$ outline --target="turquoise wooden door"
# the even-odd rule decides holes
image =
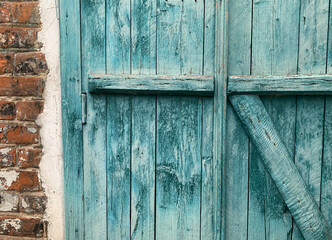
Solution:
[[[285,156],[281,153],[287,152],[287,158],[294,162],[315,202],[330,226],[332,219],[331,165],[332,161],[332,123],[332,97],[323,95],[327,93],[331,95],[331,75],[332,58],[331,5],[329,0],[310,1],[304,0],[253,0],[234,1],[230,0],[228,9],[229,13],[228,30],[228,93],[236,111],[229,105],[227,113],[226,204],[226,239],[305,239],[297,225],[307,222],[305,229],[307,239],[331,239],[324,234],[314,236],[309,234],[317,230],[317,226],[310,229],[314,217],[309,210],[295,220],[294,206],[298,204],[298,209],[303,206],[299,196],[303,191],[298,194],[295,189],[286,195],[282,186],[291,181],[296,183],[295,174],[285,177],[286,172],[290,169],[291,164],[286,167],[278,162],[285,172],[281,175],[276,176],[276,171],[271,172],[271,162],[277,162]],[[263,111],[250,112],[252,105],[245,110],[249,113],[245,118],[241,109],[246,101],[251,101],[257,105],[257,101],[247,100],[239,101],[230,97],[235,94],[248,94],[259,95],[275,129],[285,147],[285,152],[277,150],[278,145],[268,148],[268,142],[277,138],[268,130],[262,129],[261,139],[266,142],[264,146],[257,142],[253,129],[264,125],[260,119],[264,117]],[[262,158],[262,154],[272,158],[269,164]],[[249,125],[243,125],[238,117],[238,112],[242,121],[249,119]],[[294,200],[290,205],[288,196]],[[249,138],[246,131],[250,132]]]
[[[133,1],[127,0],[115,1],[105,0],[99,1],[83,0],[81,4],[82,66],[83,83],[81,91],[86,93],[86,122],[83,127],[84,209],[85,239],[216,239],[220,234],[221,210],[221,184],[220,157],[213,157],[214,110],[215,26],[215,6],[213,1],[151,0]]]
[[[331,74],[331,21],[329,0],[314,1],[300,0],[245,0],[241,1],[197,0],[77,0],[73,1],[60,1],[63,123],[66,219],[66,239],[171,239],[219,239],[330,239],[330,228],[332,217],[331,164],[332,159],[331,110],[332,79]]]

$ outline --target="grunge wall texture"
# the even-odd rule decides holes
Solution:
[[[58,22],[55,1],[45,0],[38,1],[0,1],[0,239],[63,239],[62,180],[60,99]]]

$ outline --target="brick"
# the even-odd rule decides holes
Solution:
[[[23,196],[20,202],[20,210],[21,212],[30,213],[44,213],[44,212],[46,208],[47,199],[46,196],[41,196],[25,195],[27,196]]]
[[[0,218],[0,234],[3,235],[13,236],[24,237],[43,237],[44,233],[44,221],[38,218],[31,218],[3,216],[1,217]]]
[[[11,22],[12,16],[11,12],[12,4],[9,2],[5,2],[1,1],[0,4],[0,23],[7,23]]]
[[[15,118],[16,114],[16,106],[14,102],[8,101],[1,101],[0,99],[0,120],[11,120]]]
[[[0,27],[0,48],[25,48],[38,47],[37,40],[37,31],[39,30],[32,28],[25,28],[9,27],[11,28],[5,27]]]
[[[14,66],[16,73],[23,74],[32,74],[47,73],[48,71],[47,65],[46,62],[45,55],[39,52],[30,52],[28,53],[20,53],[16,54],[14,62],[15,62]]]
[[[13,53],[9,53],[5,52],[4,53],[0,53],[0,74],[11,73],[13,72]]]
[[[29,144],[38,143],[39,141],[39,131],[38,127],[34,125],[28,126],[1,124],[0,125],[0,143],[23,144]]]
[[[40,78],[36,77],[7,77],[3,76],[2,78],[0,75],[0,96],[32,96],[41,97],[44,89],[44,80]]]
[[[39,11],[38,2],[14,2],[12,6],[12,10],[13,22],[16,23],[24,23],[39,24],[41,23],[40,18]]]
[[[16,152],[15,147],[0,147],[0,167],[10,167],[15,165],[16,161]]]
[[[3,212],[17,212],[19,208],[19,198],[17,194],[15,194],[4,192],[0,192],[0,211]]]
[[[32,120],[30,121],[36,120],[39,115],[43,110],[44,102],[42,101],[25,101],[23,102],[17,102],[16,106],[17,112],[17,119],[20,120]]]
[[[17,165],[18,166],[22,168],[29,168],[27,167],[35,168],[39,167],[39,164],[41,160],[42,153],[42,149],[38,148],[22,148],[18,150],[18,154]]]
[[[0,170],[0,190],[7,191],[5,190],[14,191],[30,191],[28,192],[40,191],[41,189],[38,173],[33,171],[26,171],[6,170]]]

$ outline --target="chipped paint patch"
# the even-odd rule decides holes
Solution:
[[[0,195],[0,211],[5,212],[17,211],[18,209],[18,196],[14,194],[3,192],[1,192]]]
[[[37,131],[37,129],[33,127],[27,127],[28,131],[32,133],[36,133]]]
[[[13,149],[11,148],[1,148],[0,151],[0,155],[6,155]]]
[[[0,174],[0,190],[8,190],[12,184],[14,182],[18,179],[19,173],[15,171],[1,171]]]
[[[16,231],[19,231],[20,230],[22,225],[21,224],[21,220],[19,219],[3,219],[0,224],[2,230],[0,232],[2,234],[6,232],[6,230],[11,230],[11,228],[15,228]]]

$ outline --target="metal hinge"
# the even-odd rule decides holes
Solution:
[[[82,110],[82,123],[83,125],[87,123],[87,96],[85,92],[83,92],[81,96]]]

